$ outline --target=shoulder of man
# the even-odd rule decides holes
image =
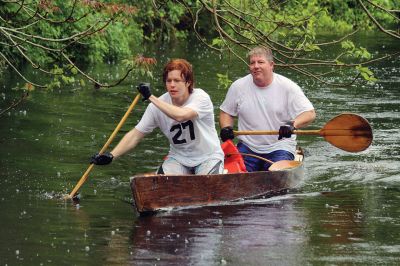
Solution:
[[[158,97],[160,100],[167,102],[171,102],[171,98],[168,92],[166,92],[164,93]]]
[[[247,75],[242,77],[235,80],[232,84],[241,84],[243,83],[252,82],[253,79],[252,78],[251,74],[247,74]]]
[[[206,94],[208,93],[204,90],[200,88],[193,88],[193,92],[191,93],[200,94]]]
[[[252,84],[253,80],[251,74],[249,74],[245,76],[237,79],[232,83],[229,89],[234,88],[243,88],[245,86],[249,86],[247,85]]]
[[[280,74],[274,73],[274,80],[280,84],[280,85],[284,85],[284,86],[289,88],[293,88],[295,87],[300,88],[300,87],[297,83],[290,79]]]
[[[197,96],[201,96],[210,98],[209,94],[204,90],[200,88],[194,88],[192,93]]]

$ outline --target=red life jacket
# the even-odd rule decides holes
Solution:
[[[242,155],[239,152],[237,148],[232,141],[233,140],[228,140],[221,144],[221,147],[225,155],[224,165],[224,169],[225,169],[230,173],[236,173],[247,172]]]

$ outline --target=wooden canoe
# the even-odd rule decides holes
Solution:
[[[247,173],[236,173],[205,175],[168,175],[148,174],[136,175],[130,178],[130,184],[133,194],[134,204],[138,212],[142,215],[156,212],[162,210],[168,210],[183,207],[193,207],[225,204],[231,202],[249,199],[259,198],[283,193],[288,189],[296,187],[302,180],[304,176],[303,163],[297,167],[280,171],[264,171]],[[303,155],[299,154],[295,159],[303,162]]]

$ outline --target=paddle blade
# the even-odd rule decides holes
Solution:
[[[359,152],[364,150],[368,148],[372,142],[373,138],[372,129],[370,125],[366,119],[358,115],[349,113],[344,113],[337,116],[327,122],[325,126],[321,129],[319,134],[325,138],[328,142],[334,146],[349,152]]]
[[[268,169],[270,171],[278,171],[285,170],[297,167],[301,165],[301,162],[297,161],[287,160],[283,160],[276,162],[271,165]]]

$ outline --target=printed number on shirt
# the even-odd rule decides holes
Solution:
[[[174,144],[180,144],[187,143],[187,141],[185,138],[181,138],[184,130],[189,130],[190,136],[190,140],[194,140],[195,138],[193,121],[189,120],[183,123],[177,124],[171,127],[170,132],[176,132],[172,138]]]

